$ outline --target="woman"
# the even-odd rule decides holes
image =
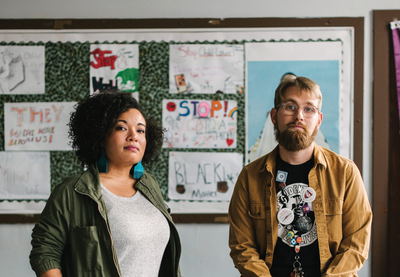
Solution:
[[[140,105],[130,94],[117,91],[104,91],[84,99],[72,114],[69,122],[71,143],[79,159],[88,169],[81,174],[68,178],[55,188],[50,197],[37,225],[33,229],[30,259],[31,265],[38,277],[63,276],[80,277],[100,276],[109,277],[115,276],[132,277],[180,276],[178,264],[181,250],[179,237],[163,199],[157,183],[153,176],[143,171],[143,165],[150,165],[154,160],[163,140],[163,129],[153,120],[142,113]]]

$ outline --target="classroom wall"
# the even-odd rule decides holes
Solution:
[[[372,10],[377,9],[383,10],[390,9],[400,9],[400,1],[394,0],[355,0],[351,1],[343,0],[330,1],[312,0],[305,1],[289,0],[283,1],[261,0],[209,0],[195,1],[171,0],[167,1],[157,0],[140,1],[136,0],[88,0],[84,1],[78,0],[63,1],[59,0],[0,0],[0,19],[67,18],[206,18],[265,17],[365,17],[364,60],[364,94],[363,169],[362,173],[367,191],[371,200],[372,170],[372,40]],[[229,257],[228,240],[228,226],[224,224],[178,224],[183,246],[183,254],[181,266],[183,277],[226,276],[239,276]],[[28,256],[30,249],[30,233],[33,225],[29,224],[2,224],[0,228],[0,276],[26,277],[34,276],[28,263]],[[364,267],[359,273],[359,277],[370,277],[370,258]]]

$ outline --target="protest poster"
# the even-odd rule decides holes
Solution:
[[[68,124],[71,113],[76,102],[36,102],[32,103],[4,103],[5,133],[5,151],[23,151],[27,150],[36,151],[64,151],[72,150],[68,143]]]
[[[207,94],[222,93],[231,94],[243,92],[244,66],[244,50],[243,45],[213,44],[203,44],[199,45],[189,44],[184,44],[180,45],[170,45],[169,83],[170,93],[188,93]]]
[[[195,152],[170,152],[169,159],[169,168],[168,197],[173,200],[196,200],[219,201],[229,201],[232,195],[233,189],[243,165],[243,154],[237,153]]]
[[[162,147],[166,148],[236,148],[237,126],[237,101],[233,100],[182,100],[164,99],[162,104],[163,106],[163,118],[162,125],[166,130],[165,135],[166,139]]]
[[[274,106],[274,99],[275,91],[283,77],[287,74],[292,74],[309,78],[317,83],[320,87],[323,97],[322,105],[323,121],[315,136],[315,142],[320,145],[350,159],[351,147],[352,94],[351,81],[345,78],[348,62],[344,60],[343,45],[341,41],[316,41],[298,42],[291,42],[245,43],[246,51],[246,112],[247,162],[250,162],[270,152],[278,144],[275,140],[274,129],[270,116],[270,111]]]
[[[0,94],[45,94],[45,80],[44,76],[45,68],[45,46],[0,46]]]
[[[136,44],[91,44],[90,49],[90,93],[92,94],[98,90],[117,89],[132,93],[136,93],[135,97],[137,98],[139,75],[139,46]]]
[[[6,152],[2,151],[0,154],[0,199],[47,199],[50,194],[50,156],[49,152],[18,152],[14,151]]]

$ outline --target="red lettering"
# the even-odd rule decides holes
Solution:
[[[43,123],[43,112],[41,109],[39,112],[35,112],[34,108],[31,107],[30,110],[30,123],[34,122],[35,121],[35,117],[36,115],[40,115],[40,123]]]
[[[195,51],[191,51],[190,52],[189,47],[188,45],[186,50],[183,48],[186,46],[180,46],[179,45],[178,50],[183,52],[184,54],[185,55],[181,56],[183,58],[189,56],[193,56],[194,59],[196,59],[197,52]]]
[[[13,111],[17,111],[17,118],[18,126],[22,126],[22,112],[27,110],[26,109],[26,108],[19,109],[19,108],[14,107],[10,110]]]
[[[64,108],[64,107],[62,104],[58,110],[57,109],[55,105],[52,105],[52,107],[56,114],[56,122],[58,122],[60,118],[60,115]]]
[[[50,113],[50,109],[48,108],[46,108],[45,111],[45,122],[49,123],[50,121],[51,123],[51,118],[49,118]]]
[[[97,63],[93,62],[90,63],[92,67],[97,68],[95,69],[102,67],[109,66],[112,68],[110,69],[115,69],[115,62],[118,57],[115,55],[107,56],[106,58],[105,54],[110,54],[113,52],[109,50],[102,51],[102,50],[98,48],[93,51],[89,54],[93,55],[96,62]]]
[[[19,137],[22,133],[23,132],[19,130],[15,131],[12,129],[10,131],[10,137],[14,137],[12,136]]]

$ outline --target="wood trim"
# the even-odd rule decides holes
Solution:
[[[172,217],[175,223],[224,223],[228,223],[229,221],[227,214],[172,214]]]
[[[388,191],[388,163],[389,149],[388,145],[389,141],[389,112],[387,108],[389,103],[388,96],[388,40],[389,40],[386,20],[382,18],[382,14],[378,11],[374,11],[374,46],[373,65],[374,69],[373,100],[373,120],[374,124],[373,129],[373,184],[372,189],[373,201],[372,205],[374,217],[372,229],[372,276],[388,276],[387,258],[387,252],[388,244],[387,237]],[[379,189],[377,189],[375,184],[379,184]]]
[[[225,19],[207,18],[200,19],[196,18],[168,19],[0,19],[0,29],[20,30],[23,29],[88,29],[149,29],[180,28],[242,28],[265,27],[327,27],[350,26],[358,27],[361,23],[363,28],[364,17],[336,17],[334,18],[229,18]]]
[[[5,224],[27,223],[31,223],[35,224],[39,221],[40,215],[38,214],[0,214],[0,223]]]

